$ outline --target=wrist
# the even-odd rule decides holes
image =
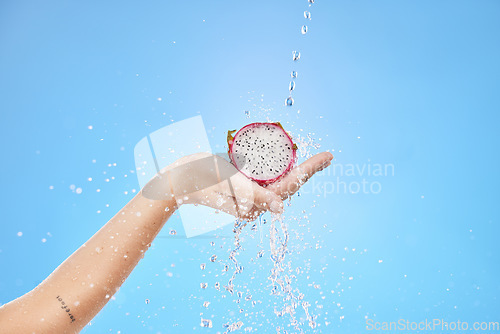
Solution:
[[[168,170],[162,170],[151,179],[141,190],[142,196],[150,200],[161,201],[175,201],[174,191],[170,174]]]
[[[148,188],[148,184],[137,194],[137,200],[142,203],[144,203],[150,208],[156,210],[161,210],[172,213],[179,207],[175,198],[172,194],[167,194],[166,196],[163,192],[163,196],[158,196],[158,193],[153,193],[157,196],[152,196],[151,188]]]

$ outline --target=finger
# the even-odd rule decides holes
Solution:
[[[329,152],[322,152],[312,157],[297,167],[296,167],[280,181],[267,187],[267,189],[271,190],[283,199],[285,199],[289,197],[299,190],[300,187],[311,177],[317,172],[322,170],[330,165],[333,158],[333,155]]]
[[[264,188],[254,183],[254,203],[257,208],[267,211],[268,210],[274,213],[279,214],[283,213],[283,203],[281,198],[274,192]]]

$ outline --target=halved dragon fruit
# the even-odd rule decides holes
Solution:
[[[292,139],[284,129],[279,122],[275,123],[256,123],[248,124],[237,132],[236,130],[228,131],[227,139],[229,147],[228,154],[233,164],[241,173],[255,181],[261,185],[267,185],[277,181],[292,169],[296,161],[296,154],[297,146],[293,143]]]

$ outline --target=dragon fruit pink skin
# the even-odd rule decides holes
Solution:
[[[283,128],[279,122],[275,123],[256,123],[248,124],[238,131],[228,131],[228,154],[231,161],[236,168],[242,173],[262,186],[268,185],[277,181],[289,172],[295,166],[297,146],[293,142],[291,137]]]

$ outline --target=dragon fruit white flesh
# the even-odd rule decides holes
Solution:
[[[292,139],[279,123],[252,123],[244,127],[238,131],[228,131],[228,143],[229,147],[228,154],[233,164],[241,173],[255,181],[261,185],[266,185],[277,181],[292,169],[296,161],[296,154],[297,146],[293,143]]]

